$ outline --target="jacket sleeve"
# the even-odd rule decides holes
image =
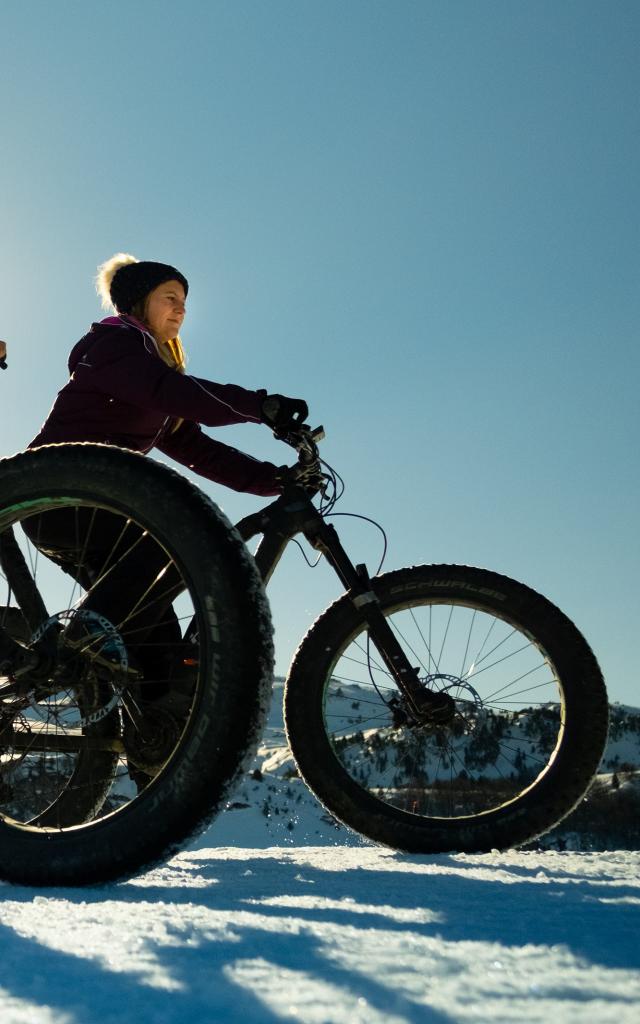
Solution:
[[[96,330],[96,339],[74,369],[74,376],[80,384],[85,380],[87,384],[110,396],[135,406],[210,426],[218,426],[244,422],[260,422],[262,402],[267,391],[251,391],[235,385],[225,385],[180,373],[165,364],[157,353],[151,340],[134,329],[108,326]]]
[[[184,421],[175,431],[162,438],[155,446],[161,451],[205,478],[237,490],[264,496],[273,496],[281,493],[276,481],[276,466],[270,463],[260,461],[234,448],[214,440],[204,433],[196,423]]]

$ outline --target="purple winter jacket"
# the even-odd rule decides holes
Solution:
[[[42,428],[29,447],[61,442],[86,441],[105,443],[146,453],[154,447],[202,476],[235,489],[265,496],[277,495],[276,467],[212,439],[200,429],[199,423],[212,427],[245,422],[260,422],[261,405],[267,391],[250,391],[234,385],[223,385],[181,373],[168,366],[159,356],[154,339],[131,317],[117,316],[93,324],[90,330],[74,347],[69,358],[70,379],[59,393]],[[184,421],[175,429],[176,418]]]

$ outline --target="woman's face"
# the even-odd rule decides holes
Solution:
[[[186,298],[183,286],[177,281],[169,281],[160,285],[149,294],[145,306],[145,320],[156,340],[163,342],[174,338],[178,335],[186,313],[185,302]]]

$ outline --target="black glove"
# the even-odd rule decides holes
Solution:
[[[319,491],[324,491],[325,485],[325,480],[321,471],[318,465],[310,466],[304,466],[299,463],[292,466],[282,466],[277,469],[276,474],[276,482],[283,492],[288,485],[301,485],[309,494],[313,494]]]
[[[302,425],[308,416],[308,406],[304,400],[289,398],[279,394],[268,395],[263,401],[261,419],[274,430],[282,431]]]

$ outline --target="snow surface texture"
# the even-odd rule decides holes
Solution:
[[[639,853],[580,854],[561,852],[409,857],[372,847],[229,848],[192,850],[137,879],[104,888],[38,891],[6,885],[1,887],[0,962],[0,1018],[4,1024],[170,1024],[241,1021],[245,1024],[287,1021],[383,1024],[445,1024],[449,1022],[555,1022],[636,1024],[640,1007],[638,912],[640,908]]]
[[[564,1024],[635,1024],[640,1018],[640,852],[621,851],[597,854],[555,851],[412,857],[372,846],[332,821],[298,778],[290,778],[291,763],[284,742],[279,681],[259,754],[231,806],[192,847],[165,865],[129,882],[87,889],[36,890],[0,883],[0,1024],[271,1024],[282,1020],[312,1024],[478,1024],[526,1022]],[[628,760],[635,748],[628,745],[616,752]]]

